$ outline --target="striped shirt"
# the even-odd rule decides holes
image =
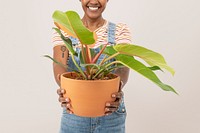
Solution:
[[[115,36],[115,40],[116,44],[123,43],[131,43],[131,34],[129,29],[126,24],[120,23],[119,22],[116,26]],[[94,31],[95,32],[97,36],[97,40],[95,44],[91,46],[94,48],[99,47],[101,45],[107,44],[108,42],[108,21],[106,21],[105,24]],[[53,41],[52,39],[54,46],[60,45],[64,45],[62,40],[58,34],[58,33],[55,32],[53,35]],[[64,36],[69,37],[66,33],[62,32]],[[80,47],[80,43],[79,41],[79,45]]]

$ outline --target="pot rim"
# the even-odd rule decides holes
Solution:
[[[116,76],[116,77],[112,79],[102,80],[86,80],[74,79],[65,77],[65,75],[71,73],[76,73],[74,72],[66,72],[62,74],[61,73],[61,78],[64,79],[70,80],[73,81],[86,82],[105,82],[106,81],[107,82],[115,80],[119,80],[117,79],[121,77],[117,75],[112,73],[110,73]]]

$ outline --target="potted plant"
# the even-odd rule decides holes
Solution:
[[[120,78],[116,75],[111,72],[120,67],[125,66],[137,72],[145,77],[150,80],[157,85],[162,89],[166,91],[171,91],[177,93],[172,87],[161,82],[160,80],[153,71],[165,69],[174,75],[174,70],[167,65],[162,55],[158,53],[143,47],[136,45],[132,44],[128,44],[104,45],[100,47],[100,53],[95,53],[93,49],[88,46],[94,44],[96,40],[96,36],[94,32],[89,31],[83,24],[79,16],[76,12],[72,11],[63,12],[61,11],[55,11],[52,16],[55,24],[57,28],[52,28],[59,34],[70,54],[74,64],[78,68],[72,72],[68,72],[61,75],[61,88],[66,89],[66,96],[70,98],[72,106],[72,111],[77,115],[82,116],[93,117],[100,116],[104,115],[105,101],[112,101],[111,94],[118,91],[120,82]],[[78,53],[74,50],[72,46],[72,42],[62,34],[61,30],[65,32],[69,35],[75,38],[79,39],[81,44],[80,53]],[[71,69],[66,66],[60,63],[51,57],[47,55],[46,56],[62,66]],[[148,66],[137,60],[135,57],[138,57],[144,60],[148,65]],[[97,60],[101,57],[102,54],[106,54],[99,64]],[[80,59],[81,63],[80,65],[76,62],[75,57]],[[95,106],[95,108],[91,108],[91,106]]]

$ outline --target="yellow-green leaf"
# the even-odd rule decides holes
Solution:
[[[171,91],[177,94],[177,92],[170,86],[161,82],[160,80],[156,75],[151,69],[147,67],[143,64],[140,62],[136,60],[131,56],[125,55],[119,55],[115,58],[119,61],[124,65],[133,70],[134,70],[142,75],[153,82],[161,88],[166,91]]]
[[[82,45],[83,44],[94,44],[95,42],[94,36],[95,37],[94,33],[88,30],[83,24],[81,20],[79,15],[74,11],[69,11],[65,12],[59,11],[55,11],[52,16],[55,23],[58,28],[59,28],[68,34],[73,37],[78,38]]]
[[[146,62],[151,66],[154,67],[152,66],[157,66],[161,68],[163,68],[169,71],[173,76],[175,72],[170,66],[168,66],[164,58],[161,54],[158,53],[143,47],[137,45],[129,44],[119,44],[114,46],[114,49],[121,54],[129,55],[138,57],[142,59]]]

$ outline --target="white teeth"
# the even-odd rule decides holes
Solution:
[[[98,10],[98,7],[89,7],[89,9],[93,11]]]

